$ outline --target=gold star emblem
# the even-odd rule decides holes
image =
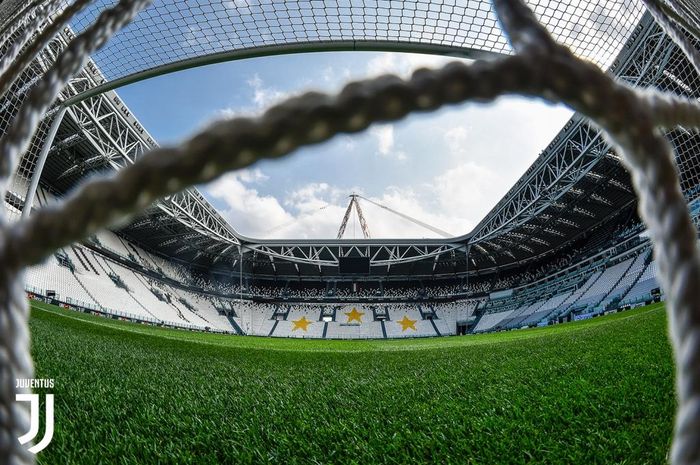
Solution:
[[[402,332],[410,328],[414,330],[415,331],[417,330],[415,324],[417,320],[412,320],[407,317],[407,315],[405,315],[402,320],[396,322],[402,326]]]
[[[356,321],[360,323],[362,322],[361,318],[365,313],[364,312],[360,312],[355,308],[353,307],[351,312],[345,312],[345,314],[348,318],[347,323],[353,322],[351,321]]]
[[[301,329],[306,332],[308,327],[312,322],[313,321],[307,320],[305,316],[303,316],[303,317],[297,320],[291,320],[294,324],[292,331],[294,331],[298,329]]]

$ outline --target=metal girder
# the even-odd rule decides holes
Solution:
[[[363,234],[365,239],[371,238],[371,236],[368,225],[361,208],[356,196],[354,198],[355,206]]]
[[[420,54],[440,55],[460,58],[492,60],[507,56],[507,54],[483,49],[424,44],[412,42],[404,43],[393,41],[349,41],[338,40],[326,43],[307,43],[283,44],[272,46],[256,47],[249,49],[213,54],[179,61],[150,69],[104,83],[93,89],[88,89],[70,99],[68,103],[73,104],[83,99],[124,86],[152,78],[183,70],[225,62],[253,58],[301,53],[351,51],[398,52]]]
[[[520,182],[477,228],[471,238],[472,243],[478,243],[510,231],[530,221],[546,209],[556,205],[556,201],[577,184],[581,178],[592,169],[610,148],[597,128],[592,127],[578,116],[574,116],[566,125],[565,134],[557,136],[558,142],[548,150],[548,154],[538,160],[539,166],[524,182]]]
[[[534,219],[576,185],[583,177],[587,176],[602,159],[613,156],[618,159],[598,129],[584,122],[580,116],[575,115],[535,163],[528,174],[519,180],[516,184],[476,228],[471,235],[471,243],[479,243],[519,227]],[[647,14],[632,34],[632,45],[611,67],[612,74],[634,86],[652,85],[664,75],[663,71],[675,46],[661,31]],[[621,182],[615,187],[622,187]]]
[[[465,245],[461,243],[451,244],[425,245],[421,246],[411,245],[380,244],[363,246],[330,246],[326,245],[314,246],[271,246],[263,244],[250,244],[246,247],[258,253],[297,264],[305,264],[338,267],[338,257],[350,255],[370,258],[370,266],[387,266],[430,259],[439,259],[443,254],[457,250],[465,250]]]
[[[318,267],[337,266],[339,257],[350,254],[369,257],[372,266],[385,266],[388,271],[392,265],[427,260],[434,268],[444,265],[455,250],[465,250],[470,240],[475,250],[498,267],[498,257],[510,257],[513,261],[519,249],[533,255],[541,247],[557,247],[571,237],[570,230],[601,212],[581,200],[588,190],[575,187],[585,179],[584,187],[592,182],[631,192],[629,185],[612,178],[606,179],[602,170],[594,169],[619,160],[597,130],[575,116],[521,179],[469,236],[423,243],[419,241],[260,241],[238,235],[195,188],[162,200],[149,210],[148,217],[130,225],[131,230],[150,238],[150,243],[173,254],[186,252],[195,259],[210,257],[212,263],[228,260],[237,262],[249,253],[258,254],[275,269],[281,269],[281,261],[293,262],[298,273],[301,264]],[[82,95],[68,110],[67,115],[79,129],[75,135],[64,135],[58,145],[82,144],[91,146],[90,165],[103,164],[117,170],[133,162],[156,143],[114,92],[89,96],[87,92],[105,81],[92,61],[64,90],[64,99]],[[648,21],[635,31],[636,41],[613,67],[613,73],[634,85],[652,84],[660,78],[676,82],[664,69],[674,45]],[[599,193],[589,193],[591,201],[605,208],[615,204]],[[71,32],[67,30],[56,39],[63,44]],[[62,47],[53,46],[49,54]],[[559,231],[555,223],[565,225]]]
[[[337,239],[342,239],[354,206],[360,223],[364,238],[368,240],[371,236],[368,225],[358,201],[358,194],[350,194],[350,200],[344,215],[338,232]]]
[[[187,190],[165,198],[157,203],[158,208],[169,214],[186,226],[218,241],[233,245],[241,243],[234,234],[229,226],[206,200],[198,190]]]
[[[133,163],[144,153],[158,146],[155,141],[114,92],[108,92],[85,99],[67,108],[67,115],[80,127],[80,136],[86,140],[94,147],[97,159],[116,170]],[[196,188],[191,188],[157,202],[156,206],[189,228],[218,242],[235,245],[240,243],[233,229],[204,198]],[[94,63],[90,60],[86,66],[63,90],[63,99],[77,95],[86,89],[95,87],[104,80]],[[55,40],[61,47],[49,47],[46,52],[49,59],[55,59],[51,55],[56,53],[73,34],[67,28],[63,34],[59,34]]]
[[[337,239],[342,239],[348,222],[351,215],[354,203],[354,197],[349,203],[344,214],[337,236]]]

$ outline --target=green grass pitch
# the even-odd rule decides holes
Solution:
[[[40,464],[234,464],[257,463],[317,464],[425,463],[482,464],[548,463],[553,464],[664,464],[670,444],[675,403],[672,355],[666,334],[664,307],[657,305],[591,320],[552,327],[485,335],[414,340],[361,341],[293,340],[215,335],[154,328],[85,315],[32,302],[31,330],[37,378],[55,378],[55,436],[49,447],[38,455]]]

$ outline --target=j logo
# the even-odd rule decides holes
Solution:
[[[21,402],[30,402],[31,412],[31,419],[30,430],[25,434],[18,438],[21,445],[23,445],[33,440],[39,432],[39,411],[40,407],[39,402],[39,394],[16,394],[16,401]],[[28,451],[35,454],[43,450],[48,446],[52,439],[54,431],[54,394],[46,394],[46,430],[43,437],[40,442],[29,448]]]

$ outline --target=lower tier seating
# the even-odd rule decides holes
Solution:
[[[38,265],[26,270],[26,291],[38,296],[50,297],[58,302],[142,321],[185,328],[264,336],[329,339],[426,337],[452,335],[466,327],[472,332],[505,330],[545,324],[574,316],[594,314],[651,300],[659,285],[656,279],[656,264],[647,245],[620,255],[570,267],[532,283],[492,297],[466,298],[455,297],[455,302],[428,299],[424,288],[409,293],[416,302],[365,303],[361,302],[325,303],[257,302],[238,288],[238,293],[212,293],[187,284],[195,280],[184,277],[185,269],[147,252],[112,233],[100,233],[93,242],[65,248]],[[104,250],[94,245],[98,242],[107,246]]]

